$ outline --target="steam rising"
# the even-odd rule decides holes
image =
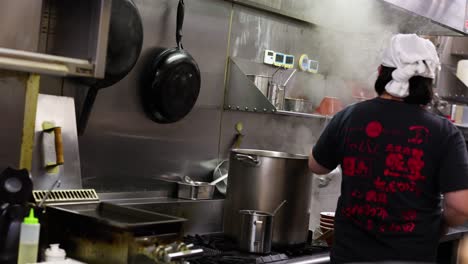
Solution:
[[[314,37],[311,41],[318,42],[321,67],[320,71],[325,77],[324,96],[333,96],[338,97],[347,103],[353,102],[352,96],[372,96],[374,83],[376,78],[377,69],[381,62],[381,55],[391,36],[398,31],[396,24],[392,23],[388,24],[384,21],[385,14],[378,0],[331,0],[323,1],[313,0],[309,3],[311,6],[304,15],[319,26],[314,29]],[[314,90],[315,95],[310,95],[307,97],[316,97],[317,90]]]

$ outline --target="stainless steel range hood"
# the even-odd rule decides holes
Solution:
[[[465,27],[467,0],[309,0],[305,1],[291,0],[225,0],[243,5],[310,23],[318,26],[344,32],[363,33],[379,33],[384,27],[394,32],[405,33],[417,33],[422,35],[445,36],[463,36],[468,35]],[[354,24],[359,27],[349,27]]]
[[[409,12],[401,17],[407,20],[409,15],[415,18],[413,19],[409,19],[406,25],[408,28],[405,30],[405,26],[401,23],[403,31],[414,30],[419,31],[428,31],[420,33],[431,35],[466,35],[467,33],[465,26],[467,5],[467,0],[383,0],[379,0],[389,4],[386,8],[391,11],[390,16],[395,12],[404,11]]]

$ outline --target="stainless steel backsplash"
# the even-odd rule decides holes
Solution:
[[[377,67],[382,46],[391,34],[391,30],[375,33],[343,33],[256,9],[220,0],[186,0],[186,14],[183,32],[184,47],[191,53],[200,66],[202,80],[201,93],[195,108],[184,120],[173,124],[156,124],[146,117],[141,106],[139,94],[139,81],[154,48],[175,46],[175,27],[177,0],[135,0],[143,18],[144,42],[141,57],[133,71],[120,82],[99,92],[85,135],[79,138],[83,188],[94,188],[99,192],[130,192],[153,191],[162,196],[173,194],[173,185],[156,180],[158,176],[171,174],[188,175],[197,180],[210,180],[212,171],[219,160],[227,157],[236,133],[235,124],[241,121],[244,125],[242,147],[308,154],[322,129],[323,120],[310,118],[227,111],[223,109],[227,55],[262,63],[264,49],[271,49],[295,55],[297,60],[303,52],[320,61],[320,76],[299,72],[287,87],[287,95],[307,97],[317,106],[325,95],[337,96],[347,103],[352,103],[351,89],[344,79],[352,78],[365,84],[372,91],[373,75]],[[24,92],[14,80],[0,79],[1,94],[0,101],[0,128],[0,166],[15,165],[19,157]],[[87,88],[69,80],[44,78],[41,92],[75,97],[78,113]]]

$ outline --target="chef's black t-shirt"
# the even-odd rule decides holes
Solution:
[[[347,107],[335,116],[322,134],[313,150],[313,156],[319,164],[331,170],[341,165],[343,175],[340,195],[337,207],[335,221],[335,237],[331,255],[333,263],[355,262],[406,261],[434,262],[440,236],[442,220],[440,194],[468,188],[468,156],[464,138],[458,129],[448,120],[430,113],[419,106],[397,101],[377,98]]]

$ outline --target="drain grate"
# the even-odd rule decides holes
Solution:
[[[84,201],[96,201],[100,199],[94,189],[77,189],[75,190],[55,190],[51,191],[49,195],[45,201],[45,203],[58,202]],[[46,196],[49,191],[45,190],[33,190],[33,196],[36,203],[39,203]]]

